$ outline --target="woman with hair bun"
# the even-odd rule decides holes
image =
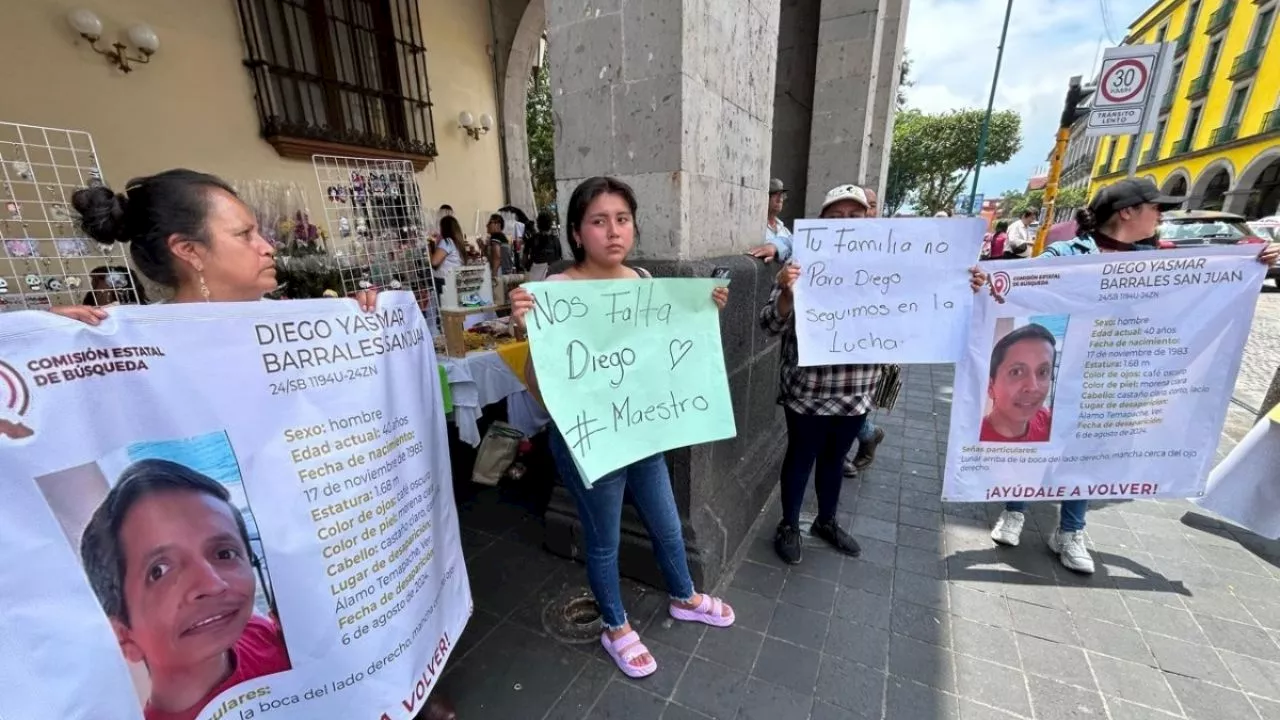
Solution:
[[[123,194],[101,185],[78,190],[71,198],[84,232],[99,243],[128,242],[131,262],[147,278],[174,291],[170,302],[255,301],[277,288],[273,246],[260,233],[254,212],[241,200],[227,183],[211,175],[184,169],[175,169],[129,181]],[[52,312],[95,325],[107,316],[104,309],[82,305],[55,307]],[[355,296],[364,311],[372,310],[376,293],[364,290]]]

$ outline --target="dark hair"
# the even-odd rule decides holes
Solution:
[[[1077,224],[1077,229],[1076,233],[1077,237],[1086,235],[1091,233],[1097,229],[1097,224],[1094,214],[1088,207],[1077,209],[1075,213],[1074,218]]]
[[[129,465],[94,513],[84,530],[80,544],[81,559],[90,584],[106,615],[127,625],[129,621],[124,592],[126,564],[119,532],[127,515],[137,503],[152,495],[168,492],[193,492],[206,494],[227,503],[234,517],[247,552],[252,553],[247,527],[241,513],[230,501],[230,493],[222,484],[184,465],[163,459],[144,459]]]
[[[456,246],[461,249],[460,245],[464,240],[464,236],[459,222],[454,216],[446,216],[440,219],[440,233],[442,237],[446,237],[454,241]]]
[[[576,187],[571,196],[566,216],[570,246],[576,263],[584,263],[586,256],[585,250],[578,241],[577,237],[587,209],[596,198],[604,194],[612,194],[620,196],[628,206],[632,214],[632,222],[638,233],[638,225],[635,218],[638,206],[634,192],[628,184],[616,178],[601,176],[597,176],[585,180]]]
[[[1007,232],[1009,225],[1009,221],[1005,220],[1001,220],[996,222],[994,229],[994,232],[997,234]]]
[[[1000,339],[993,349],[989,371],[989,379],[995,380],[999,366],[1003,363],[1010,348],[1019,342],[1026,340],[1033,340],[1046,341],[1056,352],[1056,339],[1048,329],[1038,323],[1030,323],[1012,331]]]
[[[447,210],[451,212],[453,211],[453,207],[451,205],[447,204],[442,204],[439,208],[439,210]]]
[[[513,214],[519,223],[523,225],[530,223],[530,219],[526,213],[521,209],[515,206],[508,205],[499,208],[499,212],[507,212]]]
[[[554,222],[554,217],[549,211],[542,211],[537,214],[536,225],[538,232],[551,232]]]
[[[215,176],[184,169],[173,169],[155,175],[129,180],[124,194],[118,194],[102,185],[80,189],[72,195],[72,204],[80,215],[79,225],[87,235],[100,243],[129,242],[130,257],[141,272],[153,281],[168,287],[177,287],[178,277],[168,239],[174,235],[207,244],[206,222],[208,210],[207,192],[214,189],[237,195],[230,186]]]
[[[498,224],[500,228],[505,229],[505,219],[499,214],[495,213],[490,215],[488,222],[490,224]]]
[[[91,270],[89,274],[91,287],[84,297],[81,304],[96,307],[100,305],[100,294],[114,292],[118,300],[121,295],[121,291],[132,291],[138,304],[145,305],[149,302],[144,288],[136,272],[126,266],[100,266]],[[108,277],[113,273],[128,277],[128,285],[120,288],[110,288],[110,290],[99,290],[92,287],[93,280],[99,277]]]
[[[1019,218],[1035,217],[1038,213],[1035,211],[1030,209],[1026,209],[1020,214]]]

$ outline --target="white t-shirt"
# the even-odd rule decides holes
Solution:
[[[458,267],[463,264],[457,247],[451,238],[443,237],[437,241],[437,247],[445,252],[445,256],[436,270],[442,272],[454,267]]]

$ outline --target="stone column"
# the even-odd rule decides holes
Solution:
[[[892,143],[905,39],[909,0],[885,0],[880,52],[877,64],[877,81],[868,150],[868,160],[863,182],[876,189],[877,197],[884,198]]]
[[[547,4],[548,47],[556,128],[557,192],[562,214],[567,208],[572,190],[583,178],[609,174],[630,183],[637,193],[639,238],[632,259],[660,276],[707,276],[715,264],[730,268],[733,298],[722,317],[723,339],[739,436],[733,440],[666,453],[696,584],[710,588],[737,549],[776,483],[783,433],[776,405],[776,343],[759,333],[755,317],[772,283],[773,271],[742,253],[759,242],[766,205],[780,0],[557,0]],[[553,552],[580,557],[580,525],[571,499],[559,488],[547,513],[546,543]],[[620,564],[624,574],[661,585],[643,527],[629,509],[625,514]]]
[[[1223,212],[1239,214],[1244,215],[1253,193],[1251,189],[1234,189],[1225,193],[1224,198]]]
[[[822,0],[810,145],[806,215],[817,216],[825,191],[838,184],[864,182],[871,166],[876,99],[881,84],[879,72],[888,0]],[[875,152],[884,152],[882,141],[874,146]]]

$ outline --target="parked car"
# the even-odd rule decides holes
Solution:
[[[1243,216],[1217,211],[1178,211],[1164,212],[1158,230],[1160,249],[1181,249],[1222,245],[1262,245],[1270,241],[1251,228]],[[1280,267],[1274,267],[1268,270],[1267,277],[1280,286]]]

